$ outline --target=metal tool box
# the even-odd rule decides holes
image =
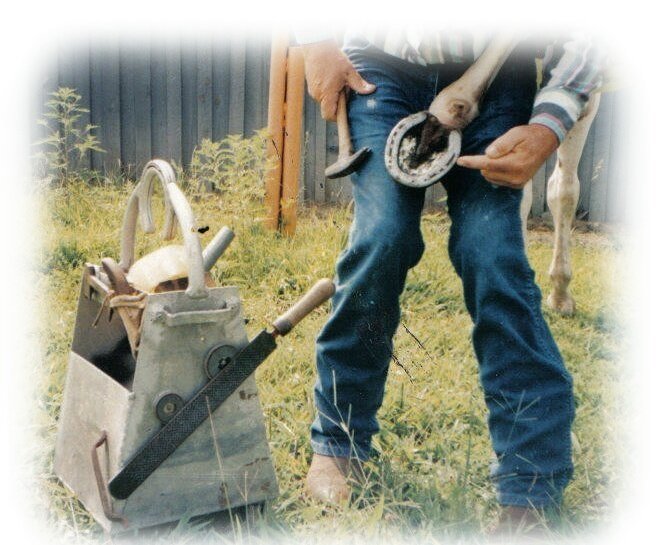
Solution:
[[[253,373],[217,408],[209,407],[207,418],[124,500],[110,494],[108,483],[128,462],[216,373],[249,343],[239,293],[235,287],[207,287],[205,278],[204,258],[193,213],[176,183],[173,170],[165,161],[150,161],[130,200],[122,231],[122,271],[131,269],[137,217],[141,217],[145,230],[153,230],[150,205],[154,182],[160,180],[165,194],[168,237],[174,233],[174,219],[178,220],[189,264],[186,290],[146,293],[138,291],[114,306],[117,295],[102,265],[88,264],[84,268],[55,450],[55,471],[105,530],[114,533],[237,507],[262,503],[278,495],[278,487],[265,432],[264,420]],[[121,310],[133,312],[134,332],[128,326]]]

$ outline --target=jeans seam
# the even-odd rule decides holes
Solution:
[[[532,274],[530,274],[528,292],[529,301],[533,308],[537,308],[535,294],[536,287],[534,278]],[[544,336],[546,332],[543,326],[542,309],[540,308],[535,317],[536,326],[536,330],[539,336]],[[569,462],[571,468],[572,466],[572,441],[564,439],[565,444],[564,447],[566,458]],[[566,396],[564,403],[566,414],[570,415],[573,411],[572,402],[572,396]],[[555,355],[551,353],[546,343],[544,349],[545,356],[551,359],[555,359]]]

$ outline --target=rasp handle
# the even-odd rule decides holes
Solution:
[[[286,335],[295,326],[312,311],[333,296],[335,292],[335,285],[330,279],[321,279],[293,306],[272,323],[276,333],[282,336]]]

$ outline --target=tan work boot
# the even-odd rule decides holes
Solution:
[[[495,537],[505,537],[517,535],[534,537],[544,535],[546,528],[544,517],[542,513],[533,508],[513,506],[502,506],[497,524],[488,533]]]
[[[362,470],[360,462],[354,459],[313,454],[313,456],[306,480],[305,491],[310,497],[323,502],[333,504],[341,504],[349,498],[351,491],[350,480],[361,480]]]

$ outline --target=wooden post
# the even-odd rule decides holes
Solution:
[[[271,51],[269,92],[268,113],[268,127],[269,139],[267,152],[270,168],[266,178],[266,187],[265,204],[267,212],[267,217],[265,223],[268,228],[275,230],[279,228],[280,222],[280,211],[282,180],[285,103],[287,60],[289,41],[287,34],[275,34],[272,40]]]
[[[283,150],[283,163],[281,203],[281,226],[284,233],[290,236],[294,235],[297,218],[297,203],[299,188],[298,182],[300,169],[301,141],[305,75],[302,49],[298,47],[292,47],[289,52],[287,67],[286,98],[285,127],[285,136]]]
[[[270,75],[268,123],[269,140],[268,145],[268,157],[270,168],[266,180],[265,206],[267,213],[265,224],[270,229],[282,229],[285,234],[292,236],[296,228],[296,209],[299,190],[299,176],[305,79],[302,49],[295,47],[289,47],[289,36],[276,34],[272,40]]]

